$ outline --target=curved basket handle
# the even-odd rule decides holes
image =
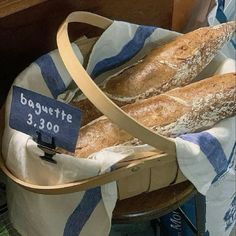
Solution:
[[[41,194],[53,195],[64,194],[82,191],[98,186],[100,186],[110,182],[115,181],[133,174],[144,169],[153,167],[162,160],[165,161],[171,161],[171,158],[176,159],[172,156],[168,156],[167,154],[158,154],[158,155],[154,152],[145,152],[139,154],[140,158],[145,156],[145,161],[141,160],[132,163],[126,166],[110,172],[100,175],[83,180],[78,181],[70,183],[63,184],[51,186],[47,186],[32,184],[21,180],[15,176],[9,171],[4,162],[0,153],[0,169],[13,181],[25,189],[29,191]]]
[[[99,110],[111,120],[115,123],[120,127],[135,137],[152,146],[169,154],[176,155],[176,150],[175,143],[169,139],[155,133],[149,129],[143,126],[128,115],[107,97],[98,87],[93,81],[84,69],[78,60],[72,48],[69,40],[68,31],[68,24],[74,22],[86,23],[103,28],[108,27],[110,22],[105,18],[91,13],[78,11],[80,12],[74,12],[69,15],[59,29],[57,33],[57,43],[59,52],[62,59],[70,75],[80,89],[95,106]]]

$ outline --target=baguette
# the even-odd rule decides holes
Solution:
[[[207,66],[224,44],[232,35],[236,28],[236,22],[229,22],[212,27],[206,27],[200,28],[192,32],[177,37],[168,43],[151,51],[150,54],[134,65],[113,76],[106,79],[100,86],[104,93],[115,102],[119,107],[130,103],[159,94],[174,88],[188,84]],[[82,96],[77,99],[73,100],[70,104],[81,109],[83,113],[82,121],[82,125],[84,125],[96,118],[102,115],[100,111],[96,109],[90,101],[82,95]]]
[[[211,127],[219,121],[225,118],[230,117],[236,114],[236,105],[234,99],[236,88],[236,73],[229,73],[222,75],[217,75],[201,81],[179,88],[174,89],[163,94],[155,96],[127,105],[121,108],[135,119],[142,124],[163,135],[170,137],[175,137],[182,134],[198,131]],[[137,144],[139,141],[110,121],[104,115],[81,128],[76,147],[75,155],[79,157],[87,157],[91,154],[104,148],[121,144]]]

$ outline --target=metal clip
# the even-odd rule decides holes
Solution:
[[[50,143],[49,143],[42,141],[42,136],[40,132],[37,132],[37,137],[36,141],[38,145],[37,146],[44,152],[44,156],[40,156],[40,158],[51,163],[57,164],[55,163],[57,163],[53,158],[53,156],[58,152],[54,149],[56,148],[55,144],[55,140],[53,136],[52,138],[52,142]]]

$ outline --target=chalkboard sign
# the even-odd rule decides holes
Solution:
[[[47,143],[51,143],[53,137],[56,146],[63,148],[71,152],[74,152],[79,131],[81,118],[81,112],[80,110],[69,105],[48,97],[39,94],[17,86],[13,86],[13,91],[10,115],[10,119],[9,124],[11,128],[15,129],[31,136],[36,140],[39,132],[40,132],[42,141]]]

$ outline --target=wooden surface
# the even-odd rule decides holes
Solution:
[[[0,0],[0,18],[5,17],[7,16],[23,10],[31,7],[41,3],[47,0]]]
[[[186,1],[180,0],[175,0],[174,3],[174,9],[172,18],[174,19],[172,22],[172,29],[176,31],[180,32],[186,27],[188,20],[186,19],[189,19],[194,8],[199,0],[184,0]]]
[[[173,0],[128,0],[113,1],[107,0],[95,0],[91,1],[83,0],[48,0],[34,6],[0,19],[0,66],[1,70],[0,75],[0,107],[4,101],[12,82],[17,75],[32,62],[42,55],[56,48],[56,33],[59,26],[68,14],[73,11],[81,10],[93,12],[113,19],[127,21],[140,24],[153,25],[165,28],[171,28],[172,16]],[[82,35],[86,35],[90,37],[99,35],[102,31],[92,27],[77,24],[71,26],[70,31],[71,39],[74,40]],[[24,0],[19,0],[16,2],[21,2]],[[11,2],[9,0],[4,2]]]
[[[174,0],[173,6],[172,25],[172,29],[178,32],[183,32],[183,33],[191,31],[200,27],[202,27],[208,25],[207,18],[208,15],[211,10],[215,4],[215,0]]]
[[[180,205],[195,194],[197,193],[193,185],[188,181],[182,183],[161,189],[148,193],[144,193],[134,197],[118,201],[115,208],[113,212],[113,223],[125,223],[141,221],[146,221],[151,220],[157,218],[174,210]]]

